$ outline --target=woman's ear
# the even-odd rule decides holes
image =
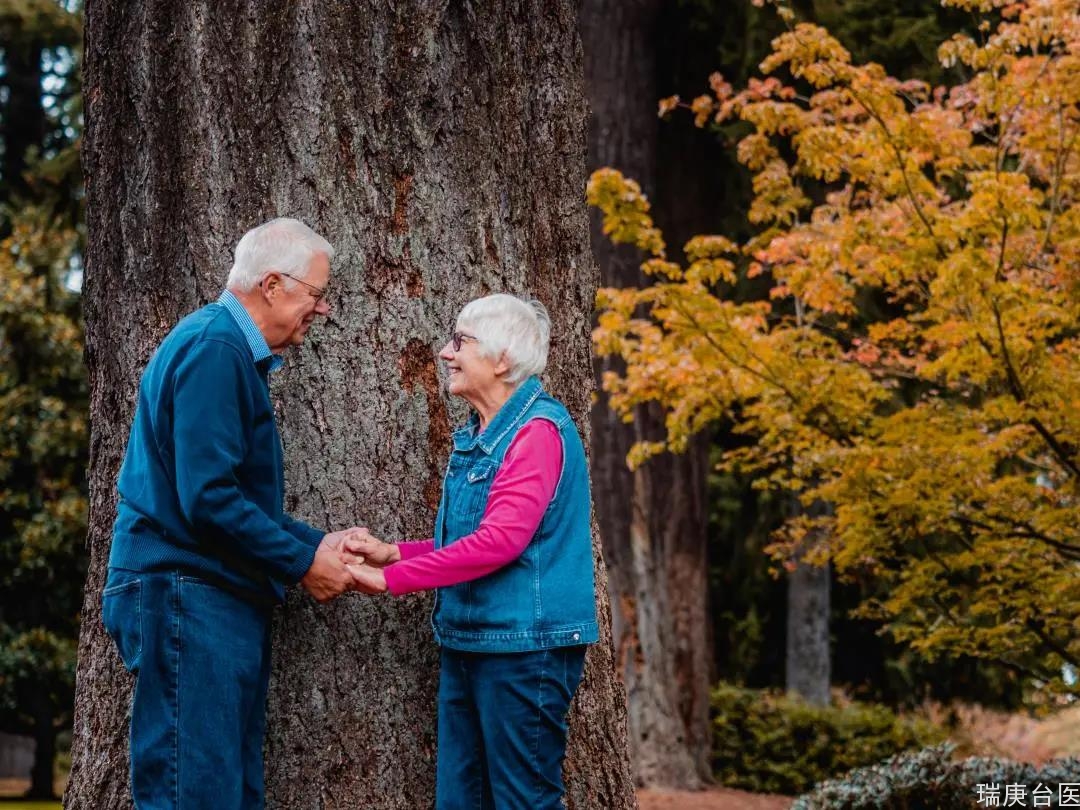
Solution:
[[[508,359],[505,351],[499,354],[499,356],[495,363],[493,370],[498,377],[503,377],[510,371],[511,365]]]

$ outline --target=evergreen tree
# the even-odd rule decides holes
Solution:
[[[0,377],[0,643],[0,730],[34,737],[36,744],[30,796],[52,797],[57,733],[71,724],[78,615],[85,564],[87,435],[88,406],[79,295],[82,200],[78,150],[81,115],[78,76],[80,21],[79,11],[51,0],[8,0],[0,3],[0,41],[3,47],[3,93],[0,97]]]

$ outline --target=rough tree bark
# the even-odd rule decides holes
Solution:
[[[640,784],[695,788],[709,778],[710,737],[708,703],[711,650],[707,605],[705,442],[698,440],[685,455],[659,457],[633,473],[626,466],[625,456],[633,442],[662,434],[661,418],[653,409],[639,408],[633,424],[625,424],[609,408],[602,394],[592,410],[594,496],[609,578],[617,668],[627,690],[631,751],[636,778]],[[663,3],[658,0],[584,0],[580,14],[586,79],[592,111],[589,134],[589,168],[615,167],[638,180],[649,195],[657,185],[657,133],[656,22]],[[592,248],[605,286],[637,286],[647,283],[638,268],[642,257],[630,248],[613,246],[601,231],[599,214],[593,213],[591,225]],[[598,384],[603,373],[614,368],[611,357],[594,362]],[[663,224],[664,211],[654,212]]]
[[[822,706],[829,705],[831,675],[829,634],[830,568],[799,563],[788,574],[788,596],[785,675],[786,689],[799,695],[812,704]]]
[[[831,668],[831,650],[829,626],[831,595],[831,567],[811,565],[802,561],[803,551],[797,554],[794,567],[788,572],[787,597],[785,684],[787,691],[797,694],[813,705],[824,706],[830,704]],[[808,508],[809,515],[819,516],[831,513],[831,505],[817,501]],[[789,507],[789,514],[797,515],[805,508],[793,495]],[[811,547],[825,538],[812,532],[806,541],[806,549]]]
[[[230,262],[230,248],[247,227],[273,215],[298,215],[337,246],[332,314],[288,360],[275,385],[287,458],[288,509],[312,522],[335,527],[360,522],[389,537],[430,536],[451,426],[465,414],[443,391],[434,357],[466,300],[496,289],[534,294],[550,307],[555,339],[546,381],[586,428],[592,381],[588,333],[595,285],[583,198],[586,112],[574,4],[567,0],[489,0],[482,2],[251,0],[88,0],[86,10],[87,341],[92,397],[90,563],[80,645],[72,776],[65,805],[87,809],[127,807],[126,716],[130,684],[101,627],[99,602],[115,505],[114,484],[131,417],[137,378],[154,346],[180,316],[217,295]],[[429,629],[429,598],[344,598],[322,608],[295,590],[277,617],[267,750],[269,803],[279,808],[418,808],[433,803],[435,653]],[[603,640],[593,648],[574,709],[567,772],[570,808],[635,807],[628,761],[623,696],[614,675],[605,579],[595,540]]]

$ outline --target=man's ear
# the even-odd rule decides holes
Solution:
[[[269,301],[276,297],[280,290],[283,289],[283,283],[280,275],[276,272],[272,271],[264,276],[260,283],[260,287],[265,298]]]

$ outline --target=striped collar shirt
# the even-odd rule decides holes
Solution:
[[[217,302],[225,307],[244,334],[252,353],[254,361],[257,365],[262,363],[269,359],[269,371],[273,372],[282,367],[284,362],[280,356],[272,353],[264,337],[246,309],[231,291],[224,290]]]

